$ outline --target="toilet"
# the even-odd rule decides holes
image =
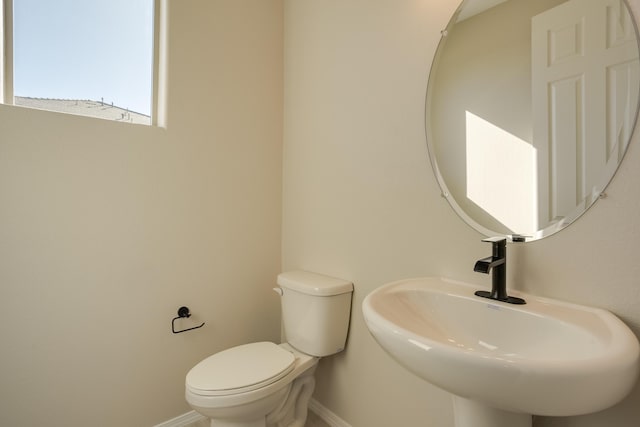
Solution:
[[[281,297],[282,321],[286,343],[258,342],[246,344],[221,351],[201,361],[189,371],[186,377],[185,396],[188,403],[197,412],[211,419],[211,427],[303,427],[306,420],[308,405],[315,386],[314,372],[320,358],[340,352],[344,349],[348,332],[353,284],[348,281],[305,271],[292,271],[278,274],[276,291]]]

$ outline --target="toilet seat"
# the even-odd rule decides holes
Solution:
[[[203,360],[190,370],[186,378],[186,386],[193,393],[205,396],[223,396],[243,393],[261,388],[279,380],[293,370],[295,365],[295,355],[280,346],[270,342],[257,342],[234,347],[215,354]]]

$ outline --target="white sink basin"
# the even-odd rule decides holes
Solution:
[[[363,308],[366,324],[377,341],[397,362],[424,380],[465,399],[508,412],[557,416],[578,415],[597,411],[616,404],[632,390],[638,376],[640,348],[636,337],[623,322],[608,311],[518,293],[528,304],[518,306],[473,296],[478,287],[440,278],[421,278],[399,281],[380,287],[365,298]]]

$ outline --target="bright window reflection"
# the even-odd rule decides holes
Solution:
[[[467,111],[466,116],[467,197],[493,217],[511,230],[516,230],[521,234],[533,234],[537,229],[537,185],[536,150],[531,144],[479,117]]]

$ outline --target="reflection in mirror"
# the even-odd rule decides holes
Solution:
[[[638,114],[640,71],[635,22],[623,0],[467,0],[459,8],[443,34],[430,75],[426,109],[427,136],[432,164],[444,195],[459,215],[484,235],[528,236],[527,240],[541,238],[560,230],[580,216],[599,197],[617,169],[629,142]]]

